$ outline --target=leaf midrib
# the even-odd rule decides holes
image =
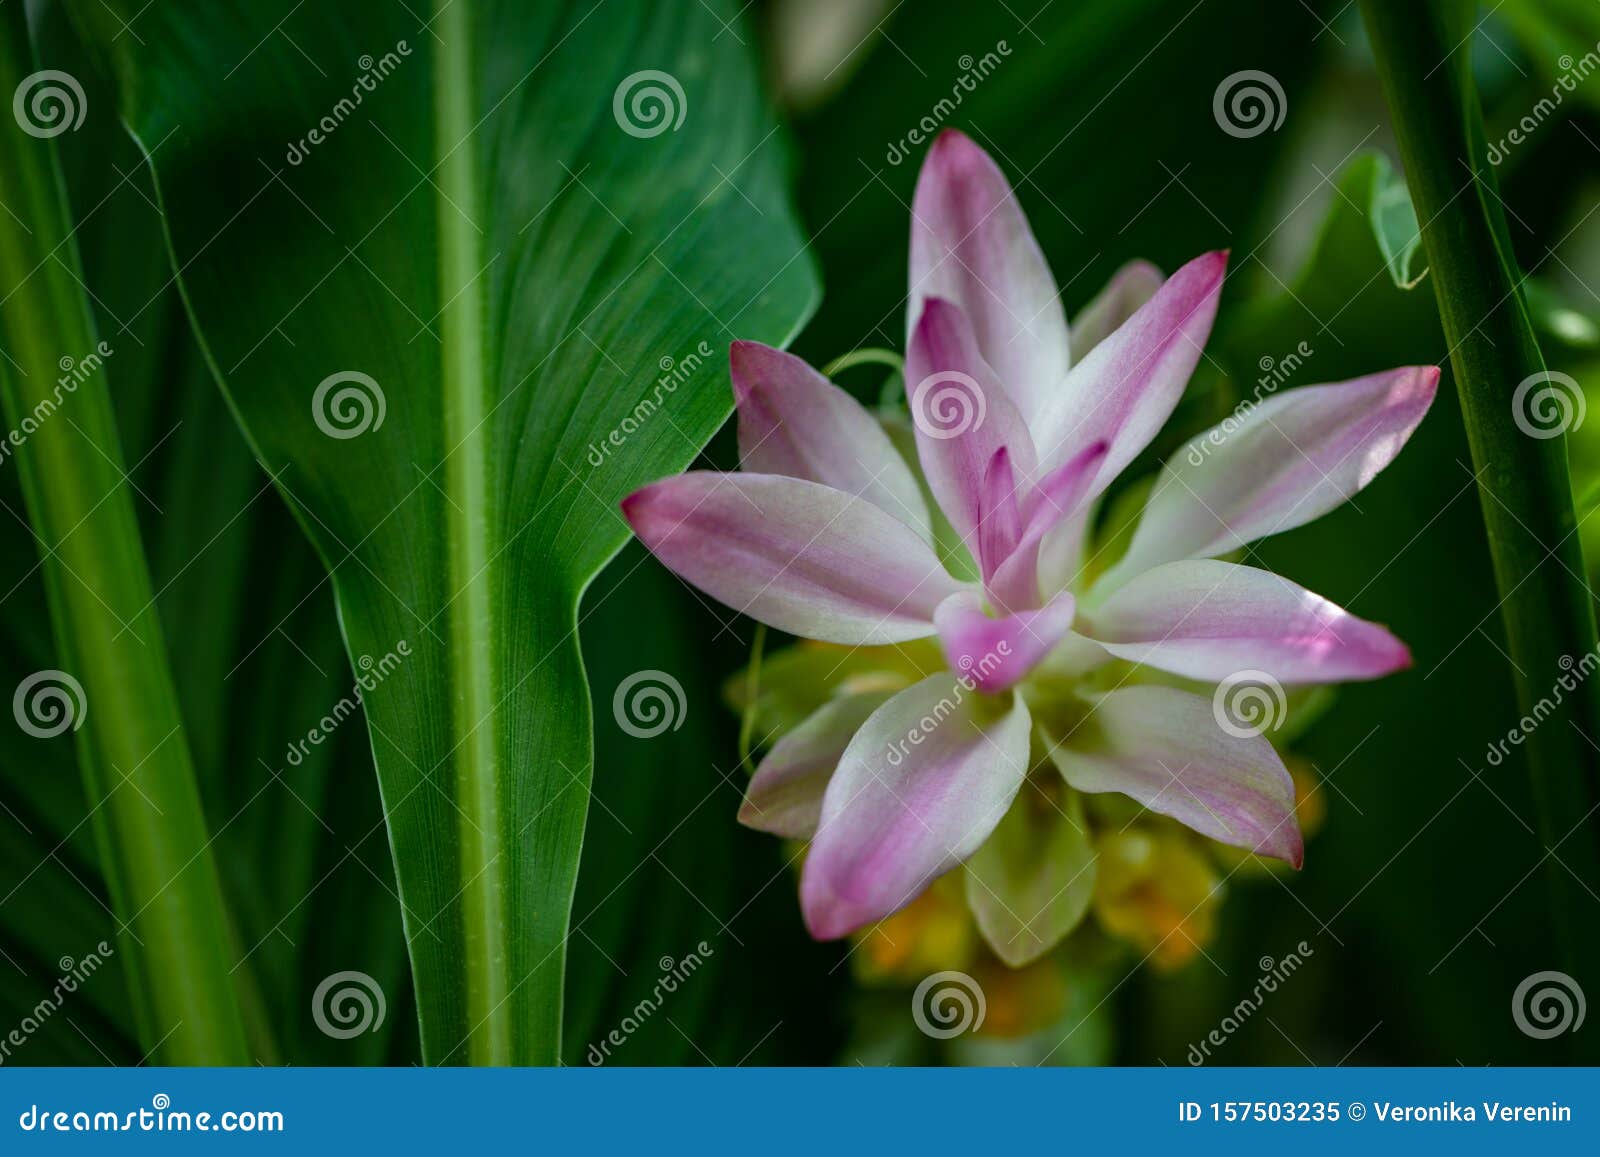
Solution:
[[[444,511],[451,587],[448,622],[457,803],[459,808],[461,891],[466,947],[464,965],[469,1036],[466,1053],[472,1064],[509,1064],[513,1061],[508,1009],[508,955],[503,862],[500,852],[499,784],[490,537],[492,495],[485,425],[484,311],[480,233],[469,216],[480,207],[475,151],[468,139],[476,129],[472,1],[434,0],[439,34],[434,53],[435,135],[439,273],[442,392],[446,458]]]

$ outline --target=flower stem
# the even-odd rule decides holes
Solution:
[[[740,723],[739,740],[740,766],[747,774],[753,774],[755,769],[752,762],[754,731],[758,709],[760,675],[766,636],[766,624],[757,623],[752,646],[752,655],[746,674],[746,700]]]
[[[827,364],[823,369],[823,376],[830,378],[847,369],[864,364],[878,364],[887,366],[899,373],[903,373],[904,367],[903,359],[891,350],[873,347],[852,350],[840,356]]]
[[[452,598],[449,619],[451,658],[457,697],[453,706],[459,753],[457,790],[460,824],[465,989],[470,1032],[466,1054],[474,1065],[508,1065],[517,1060],[508,945],[511,921],[502,803],[503,769],[499,758],[501,693],[496,689],[495,660],[498,614],[490,534],[493,521],[487,426],[483,260],[476,228],[461,207],[480,204],[473,136],[479,115],[475,108],[474,20],[480,15],[468,1],[435,0],[443,45],[435,55],[436,139],[440,177],[436,207],[440,229],[440,287],[446,444],[449,448],[447,482]],[[559,1039],[540,1040],[549,1061],[558,1056]]]
[[[1472,454],[1521,714],[1542,720],[1526,740],[1557,942],[1567,972],[1600,967],[1600,922],[1592,919],[1592,896],[1600,891],[1596,812],[1600,789],[1600,683],[1589,679],[1563,691],[1568,668],[1596,649],[1596,621],[1578,536],[1563,436],[1530,436],[1526,383],[1547,384],[1544,362],[1530,324],[1486,145],[1467,55],[1476,5],[1462,0],[1362,1],[1362,11],[1376,54],[1429,260]]]

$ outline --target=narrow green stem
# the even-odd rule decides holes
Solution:
[[[1468,60],[1475,5],[1457,0],[1362,0],[1426,247],[1476,472],[1521,713],[1541,720],[1525,742],[1537,805],[1541,841],[1549,852],[1543,861],[1564,968],[1573,973],[1600,966],[1600,922],[1593,918],[1593,895],[1600,891],[1595,808],[1600,791],[1600,681],[1580,681],[1575,690],[1564,687],[1568,668],[1597,647],[1593,598],[1587,586],[1571,493],[1564,437],[1531,437],[1523,383],[1542,378],[1546,369],[1528,318],[1486,144]]]
[[[838,357],[826,365],[823,369],[824,376],[831,377],[847,369],[864,364],[878,364],[887,366],[900,373],[904,372],[904,361],[901,356],[890,350],[872,347],[851,351]]]
[[[753,640],[751,658],[746,675],[746,701],[740,724],[739,739],[740,765],[748,773],[753,774],[755,769],[752,761],[754,732],[758,711],[761,669],[766,637],[766,624],[757,623]]]
[[[106,380],[116,367],[116,341],[100,341],[80,285],[81,275],[51,141],[24,132],[18,119],[7,116],[0,153],[0,281],[0,395],[10,427],[17,468],[42,561],[60,670],[41,673],[38,687],[65,687],[72,703],[57,703],[70,713],[101,861],[120,927],[119,941],[140,1037],[152,1060],[165,1064],[249,1064],[228,950],[228,924],[125,472]],[[0,91],[13,95],[32,73],[23,5],[9,3],[0,15]]]
[[[457,696],[453,706],[458,750],[457,768],[467,1008],[471,1031],[466,1052],[471,1064],[513,1064],[505,858],[502,847],[493,600],[490,541],[492,505],[486,426],[483,289],[480,236],[473,221],[480,207],[474,132],[477,78],[473,68],[474,5],[467,0],[435,0],[440,39],[435,51],[436,141],[439,172],[437,207],[440,241],[439,287],[447,463],[445,516],[448,521],[451,578],[450,647]]]

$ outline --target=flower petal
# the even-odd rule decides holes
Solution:
[[[1403,368],[1339,383],[1298,388],[1273,398],[1193,440],[1167,462],[1141,520],[1130,549],[1114,573],[1126,578],[1166,561],[1219,555],[1251,541],[1303,525],[1334,509],[1364,487],[1393,460],[1426,413],[1437,391],[1438,367]]]
[[[622,502],[623,514],[643,542],[670,570],[733,609],[792,634],[832,642],[867,645],[902,641],[933,634],[932,614],[941,601],[964,587],[946,573],[928,545],[910,527],[869,502],[824,485],[777,475],[692,472],[659,481],[634,493]]]
[[[827,485],[871,502],[928,536],[928,512],[917,480],[880,425],[861,404],[797,356],[758,343],[737,341],[730,348],[731,373],[737,405],[741,466],[746,472],[787,475]]]
[[[1090,350],[1127,320],[1156,293],[1166,279],[1159,269],[1147,261],[1135,260],[1127,263],[1116,272],[1097,296],[1088,303],[1072,320],[1070,327],[1070,341],[1073,357],[1081,362]]]
[[[1045,476],[1032,491],[1026,521],[1009,557],[986,582],[995,599],[1004,606],[1017,609],[1035,606],[1040,598],[1041,578],[1047,568],[1053,581],[1065,565],[1059,550],[1048,556],[1049,568],[1041,567],[1041,546],[1050,534],[1064,528],[1068,547],[1081,542],[1092,504],[1088,491],[1109,448],[1101,441],[1086,448],[1074,458]],[[1071,575],[1070,570],[1065,577],[1044,587],[1045,592],[1064,590]]]
[[[932,144],[921,171],[913,201],[909,275],[908,334],[913,333],[927,298],[947,298],[969,316],[983,357],[999,372],[999,380],[1019,410],[1030,420],[1050,393],[1058,389],[1070,366],[1068,328],[1053,276],[1005,177],[984,150],[959,132],[947,130]]]
[[[934,879],[967,859],[987,838],[1010,805],[1026,775],[1029,761],[1030,715],[1020,696],[1006,709],[967,690],[949,673],[940,673],[901,691],[871,715],[850,743],[825,793],[820,823],[803,868],[800,897],[807,926],[816,939],[835,939],[887,916],[915,899]]]
[[[1330,601],[1272,572],[1215,560],[1191,560],[1165,564],[1141,574],[1119,589],[1077,628],[1114,655],[1194,679],[1218,682],[1245,670],[1262,671],[1282,683],[1318,683],[1376,678],[1410,665],[1409,650],[1385,628],[1352,615]]]
[[[1033,444],[1021,415],[999,385],[994,371],[982,357],[970,322],[959,308],[941,298],[928,299],[909,346],[906,367],[907,398],[915,428],[920,464],[933,495],[956,532],[970,544],[984,514],[985,484],[997,451],[1005,449],[1017,484],[1028,485],[1038,464]]]
[[[1096,860],[1079,794],[1071,791],[1048,792],[1033,781],[1024,787],[996,829],[966,864],[966,897],[984,939],[1001,959],[1012,968],[1022,968],[1053,948],[1083,920],[1093,898]]]
[[[1151,810],[1173,818],[1205,836],[1301,866],[1304,846],[1295,816],[1293,783],[1273,745],[1262,736],[1229,734],[1219,726],[1209,701],[1191,693],[1160,686],[1135,686],[1114,691],[1097,699],[1091,715],[1065,743],[1053,747],[1052,756],[1067,782],[1082,792],[1122,792]]]
[[[1227,253],[1214,251],[1190,261],[1164,283],[1154,296],[1075,365],[1060,389],[1053,394],[1032,426],[1041,461],[1047,470],[1065,462],[1096,441],[1106,441],[1111,446],[1091,492],[1097,495],[1152,439],[1174,409],[1200,357],[1214,319],[1226,267]]]
[[[1070,593],[1059,594],[1044,609],[1024,611],[995,619],[984,613],[981,596],[969,590],[949,597],[937,609],[934,617],[943,650],[952,668],[982,692],[992,694],[1004,691],[1023,679],[1061,641],[1073,623],[1075,601]]]
[[[759,765],[748,786],[737,819],[747,827],[791,839],[809,840],[816,830],[826,786],[850,741],[871,714],[893,694],[887,690],[843,695],[827,702],[798,726],[777,741]]]
[[[1018,497],[1019,486],[1012,469],[1007,448],[1001,447],[995,453],[986,471],[980,494],[980,518],[977,537],[980,569],[986,584],[1001,565],[1011,557],[1022,534],[1021,504]]]
[[[1084,570],[1091,529],[1098,503],[1092,500],[1081,506],[1079,512],[1046,533],[1039,543],[1037,569],[1039,588],[1042,594],[1066,589],[1076,583]]]

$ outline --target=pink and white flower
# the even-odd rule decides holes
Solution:
[[[1128,264],[1069,326],[1055,282],[1019,205],[995,163],[968,138],[947,130],[929,151],[913,201],[906,392],[915,430],[915,464],[901,454],[880,419],[797,357],[756,343],[735,343],[730,354],[742,465],[738,473],[691,472],[651,484],[625,499],[622,512],[645,545],[676,574],[730,607],[793,635],[861,648],[936,639],[948,666],[901,689],[838,696],[773,747],[751,781],[741,821],[810,844],[800,895],[807,926],[818,939],[842,937],[904,907],[940,875],[968,862],[982,885],[967,891],[981,928],[1008,962],[1033,958],[1071,929],[1073,912],[1052,912],[1052,857],[996,835],[1029,774],[1047,766],[1077,793],[1118,792],[1213,839],[1300,865],[1303,852],[1291,779],[1267,738],[1217,726],[1211,698],[1191,690],[1251,669],[1287,686],[1376,678],[1409,665],[1408,649],[1388,631],[1273,573],[1221,559],[1252,541],[1305,524],[1345,502],[1393,459],[1427,411],[1439,380],[1436,367],[1409,367],[1281,393],[1173,455],[1157,479],[1126,551],[1110,566],[1088,556],[1096,502],[1168,421],[1204,351],[1225,276],[1227,254],[1204,253],[1165,279],[1147,263]]]

